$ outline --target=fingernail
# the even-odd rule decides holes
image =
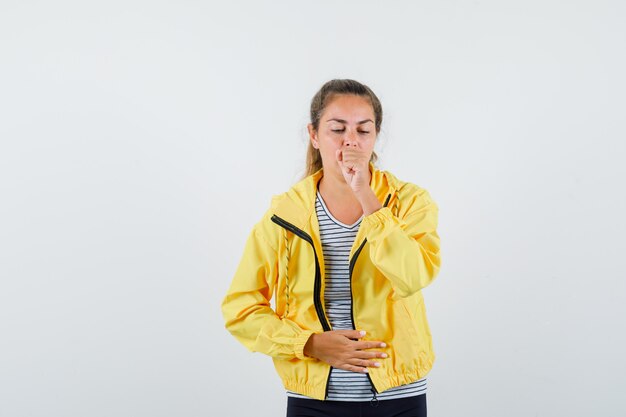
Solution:
[[[364,368],[363,372],[368,373],[369,372],[368,368]]]
[[[362,331],[364,330],[360,331],[361,336],[364,336],[366,333],[366,331]]]
[[[380,347],[386,347],[386,345],[384,342],[380,344]]]
[[[384,358],[386,358],[388,355],[386,353],[382,353],[381,357],[382,356]]]
[[[381,365],[381,364],[377,362],[373,364],[377,367],[380,367]]]

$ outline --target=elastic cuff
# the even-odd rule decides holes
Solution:
[[[314,359],[304,355],[303,349],[310,336],[316,332],[309,330],[303,330],[297,337],[295,341],[294,347],[296,358],[305,360],[308,359]]]
[[[378,210],[368,215],[363,218],[361,223],[361,227],[374,228],[387,222],[393,220],[394,216],[392,212],[390,207],[383,207]]]

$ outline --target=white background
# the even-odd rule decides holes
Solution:
[[[623,416],[626,380],[624,323],[625,143],[626,5],[620,1],[295,1],[249,2],[164,1],[0,1],[0,415],[9,417],[264,416],[284,416],[286,397],[269,357],[250,353],[224,329],[219,306],[238,263],[248,231],[268,207],[272,195],[285,191],[303,174],[309,103],[315,91],[330,78],[352,78],[371,86],[382,102],[385,115],[378,145],[379,167],[427,189],[440,207],[442,272],[424,292],[437,360],[429,376],[428,407],[430,416]]]

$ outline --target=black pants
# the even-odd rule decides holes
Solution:
[[[363,402],[335,401],[324,401],[313,399],[305,399],[292,397],[288,397],[287,410],[287,417],[427,417],[426,393],[420,395],[397,399],[384,400],[380,400],[373,404],[368,401]]]

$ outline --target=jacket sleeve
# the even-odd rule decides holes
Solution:
[[[399,209],[397,216],[393,214],[390,207],[384,207],[364,217],[360,226],[366,228],[366,237],[369,244],[369,251],[370,259],[375,265],[389,280],[398,297],[408,297],[430,284],[438,274],[440,267],[440,239],[437,232],[438,216],[438,206],[431,198],[427,191],[407,182],[398,192]]]
[[[278,275],[278,262],[276,250],[269,245],[268,239],[264,238],[257,223],[247,238],[243,255],[236,270],[234,277],[221,306],[226,329],[251,352],[260,352],[279,359],[291,359],[295,358],[308,360],[313,358],[304,355],[303,348],[313,331],[303,329],[296,323],[285,318],[280,318],[270,306],[270,302]]]

